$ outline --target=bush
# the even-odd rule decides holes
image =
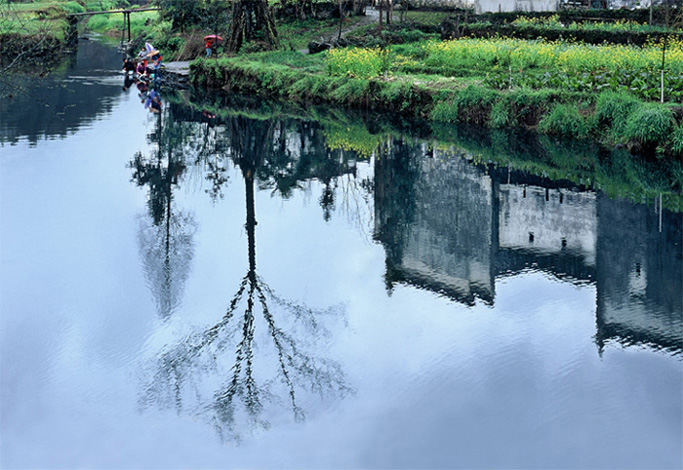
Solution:
[[[80,13],[85,12],[85,8],[80,4],[74,1],[69,1],[64,4],[64,8],[67,12],[68,13]]]
[[[675,123],[672,111],[668,108],[656,103],[644,103],[636,107],[627,119],[624,131],[624,137],[628,142],[646,145],[657,145],[664,142],[669,135]]]
[[[610,129],[615,137],[623,136],[627,120],[632,111],[640,104],[640,101],[632,95],[626,92],[614,92],[610,91],[601,93],[597,99],[595,113],[597,125],[603,128]]]
[[[683,127],[677,126],[674,130],[671,136],[671,149],[673,154],[679,156],[683,155]]]
[[[590,134],[591,128],[589,121],[584,118],[580,113],[578,108],[574,105],[566,104],[556,104],[547,115],[543,117],[539,123],[539,130],[545,133],[568,137],[572,137],[579,138],[586,137]]]
[[[436,103],[430,114],[430,119],[439,122],[454,123],[458,121],[458,106],[454,101],[450,100],[444,100]]]

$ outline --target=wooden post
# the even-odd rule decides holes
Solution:
[[[128,42],[132,41],[131,40],[131,32],[130,15],[130,11],[126,11],[125,14],[127,19],[128,29]]]
[[[125,35],[126,21],[126,17],[124,13],[123,15],[123,23],[122,27],[121,44],[125,43],[124,42]]]
[[[667,37],[665,36],[663,40],[662,60],[661,77],[661,95],[660,102],[664,104],[664,78],[665,60],[665,56]]]
[[[659,231],[661,234],[662,230],[662,193],[660,193],[659,196]]]

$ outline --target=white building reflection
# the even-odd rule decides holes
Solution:
[[[387,256],[386,282],[389,289],[396,283],[406,283],[440,293],[470,306],[478,300],[490,304],[495,301],[495,282],[497,278],[513,275],[527,269],[538,269],[570,283],[593,283],[597,286],[596,325],[596,342],[601,351],[606,342],[614,341],[626,345],[645,345],[678,353],[683,352],[683,265],[681,253],[682,216],[648,205],[615,200],[568,182],[551,181],[502,168],[474,164],[463,156],[435,151],[429,154],[422,147],[409,151],[396,144],[393,152],[376,162],[375,225],[376,238],[384,245]],[[417,151],[424,153],[411,163],[407,157]]]

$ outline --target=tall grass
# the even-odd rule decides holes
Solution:
[[[592,121],[583,116],[575,104],[569,104],[557,103],[543,118],[539,123],[539,130],[544,133],[557,135],[565,137],[584,138],[589,136],[593,129]]]
[[[680,29],[657,26],[653,26],[646,23],[639,23],[635,21],[624,19],[618,19],[614,21],[607,22],[603,21],[575,22],[564,24],[560,21],[560,16],[556,14],[545,17],[519,17],[512,22],[513,25],[523,28],[528,27],[552,29],[586,30],[613,31],[654,32],[669,32],[680,31]]]
[[[539,40],[529,41],[508,38],[480,39],[471,38],[444,42],[429,42],[423,46],[424,58],[419,65],[426,71],[435,72],[440,70],[458,73],[466,69],[470,74],[476,72],[486,76],[486,85],[496,88],[526,87],[532,89],[551,88],[585,92],[594,92],[604,90],[627,90],[642,98],[652,100],[660,98],[660,72],[662,65],[663,40],[649,43],[643,47],[620,45],[592,45],[572,42]],[[665,98],[671,100],[683,99],[683,44],[679,39],[667,39],[665,69]]]
[[[328,73],[334,76],[346,76],[367,79],[379,76],[388,72],[391,64],[390,50],[378,47],[369,49],[360,48],[340,49],[333,49],[326,52],[325,60]]]
[[[644,103],[635,108],[628,118],[624,127],[624,137],[629,141],[645,145],[656,145],[666,140],[674,126],[675,122],[671,110],[653,103]]]
[[[596,102],[595,113],[596,123],[600,128],[609,130],[614,138],[619,138],[624,135],[625,128],[627,120],[632,111],[640,105],[640,101],[630,94],[623,91],[617,92],[608,91],[600,94]]]
[[[101,33],[113,31],[121,31],[123,24],[123,14],[105,14],[92,16],[88,21],[87,26],[90,30]],[[153,25],[157,23],[159,19],[159,13],[155,11],[146,11],[130,15],[131,31],[131,36],[137,36],[147,32],[153,32],[153,27],[149,24]]]

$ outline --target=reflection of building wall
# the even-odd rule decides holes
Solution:
[[[426,148],[414,148],[394,163],[395,154],[383,156],[376,168],[376,229],[387,253],[387,278],[388,282],[404,282],[447,295],[459,301],[471,304],[477,298],[493,303],[495,291],[495,277],[513,274],[532,267],[572,281],[594,281],[597,285],[597,340],[600,345],[610,339],[683,351],[683,289],[682,222],[680,214],[663,213],[660,226],[659,214],[652,207],[615,200],[591,191],[580,191],[566,183],[548,181],[548,188],[523,173],[498,172],[472,164],[464,158],[439,155],[430,158]]]
[[[598,241],[598,267],[597,272],[598,302],[597,315],[598,331],[597,340],[601,346],[608,339],[613,338],[625,343],[646,343],[683,352],[683,265],[681,223],[681,214],[662,212],[662,232],[659,231],[659,214],[653,207],[644,205],[636,206],[624,201],[612,200],[602,195],[598,199],[599,226]]]
[[[492,179],[460,157],[450,157],[437,154],[432,158],[418,158],[409,178],[402,180],[406,175],[392,175],[386,166],[381,166],[383,175],[377,175],[378,189],[377,219],[387,251],[387,261],[393,268],[392,280],[403,280],[450,296],[466,303],[473,303],[475,296],[492,303],[494,294],[494,284],[492,255],[494,230],[493,185]],[[411,193],[411,200],[400,204],[401,198],[395,200],[389,195],[398,187],[405,185],[407,180],[409,185],[401,196]],[[393,230],[387,226],[393,223],[404,224],[401,236],[386,236]],[[405,210],[409,205],[410,211],[409,221]],[[387,176],[394,177],[390,182]]]
[[[536,186],[523,186],[511,184],[500,184],[499,238],[500,247],[507,249],[523,249],[549,254],[565,252],[573,253],[583,259],[584,263],[591,266],[595,264],[595,255],[597,228],[596,197],[594,193],[568,190],[552,190]]]
[[[402,267],[415,275],[428,277],[440,285],[442,290],[472,300],[475,294],[492,303],[494,290],[492,267],[493,185],[491,178],[482,174],[481,170],[461,158],[442,158],[438,155],[430,159],[421,159],[420,176],[416,183],[416,197],[417,207],[415,223],[405,246]]]

